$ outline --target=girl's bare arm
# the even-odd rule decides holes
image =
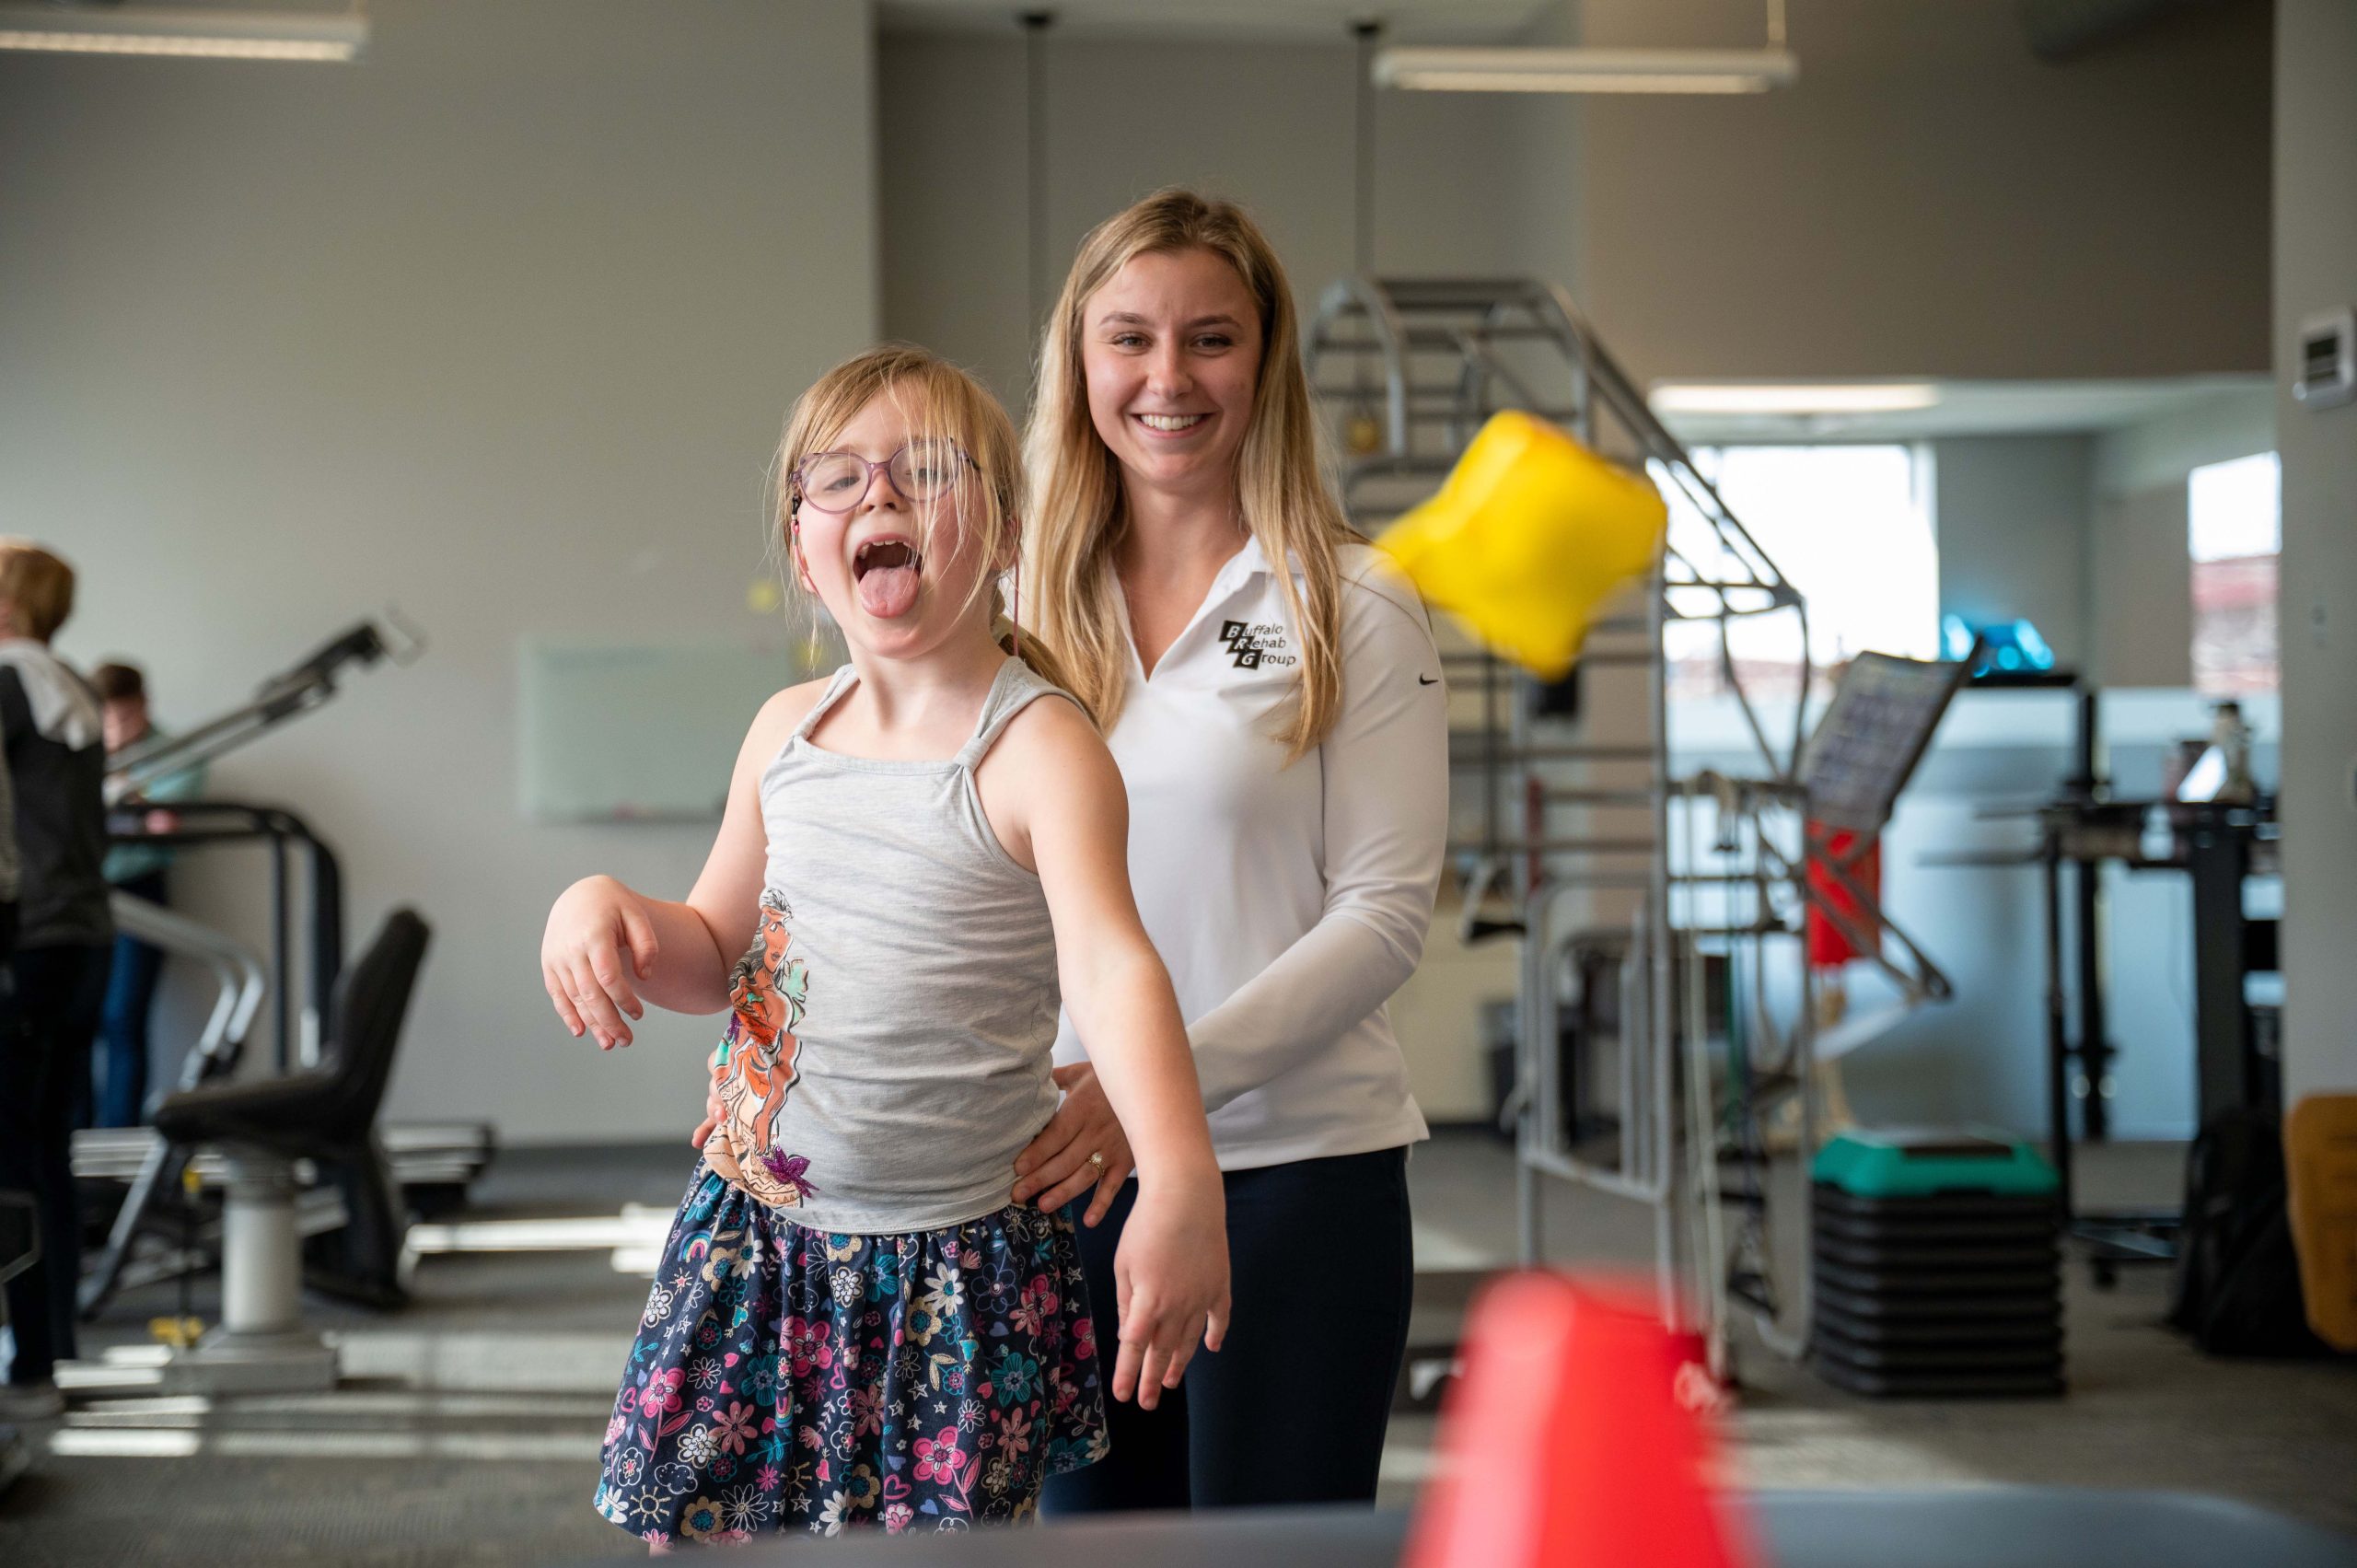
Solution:
[[[655,900],[610,877],[593,876],[568,888],[552,907],[541,953],[544,983],[560,1018],[575,1036],[591,1033],[604,1049],[632,1043],[631,1023],[643,1017],[646,1004],[680,1013],[709,1014],[726,1008],[736,951],[757,927],[758,901],[766,873],[767,842],[759,799],[760,775],[824,688],[812,681],[778,693],[765,704],[749,727],[732,774],[722,822],[697,883],[683,900]]]

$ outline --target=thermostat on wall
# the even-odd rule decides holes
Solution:
[[[2357,311],[2346,307],[2312,315],[2299,322],[2299,374],[2294,389],[2295,399],[2312,410],[2349,403],[2357,397]]]

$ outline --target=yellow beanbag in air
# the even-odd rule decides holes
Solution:
[[[1560,428],[1516,410],[1491,417],[1467,448],[1437,494],[1397,520],[1376,542],[1394,558],[1429,602],[1457,617],[1497,654],[1551,681],[1568,674],[1598,607],[1652,566],[1666,527],[1666,505],[1650,482],[1596,456]]]

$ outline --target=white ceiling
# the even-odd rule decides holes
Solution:
[[[1271,40],[1347,40],[1353,23],[1371,18],[1383,22],[1385,41],[1437,43],[1492,43],[1508,41],[1546,6],[1548,0],[1049,0],[1028,5],[1016,0],[886,0],[878,8],[884,26],[901,30],[1020,31],[1017,17],[1029,10],[1052,12],[1057,34],[1191,34]]]
[[[2272,381],[2261,374],[2184,377],[2038,381],[1951,380],[1929,382],[1940,394],[1933,407],[1900,412],[1835,415],[1699,414],[1664,415],[1664,421],[1683,442],[1699,445],[1751,441],[1922,439],[1955,436],[2103,431],[2145,423],[2228,399],[2270,395]],[[1739,386],[1743,383],[1680,381],[1680,385]],[[1779,387],[1807,384],[1779,381]]]

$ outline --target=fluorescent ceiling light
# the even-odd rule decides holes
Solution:
[[[366,41],[369,25],[359,14],[73,6],[0,6],[0,50],[59,52],[345,63],[354,60]]]
[[[1694,415],[1801,415],[1895,412],[1927,409],[1940,402],[1939,388],[1930,383],[1879,382],[1852,384],[1666,383],[1655,387],[1648,401],[1658,413]]]
[[[1761,92],[1793,84],[1797,75],[1797,59],[1787,50],[1729,51],[1492,47],[1444,48],[1400,47],[1380,51],[1372,70],[1376,86],[1414,90],[1514,92],[1732,94]]]

